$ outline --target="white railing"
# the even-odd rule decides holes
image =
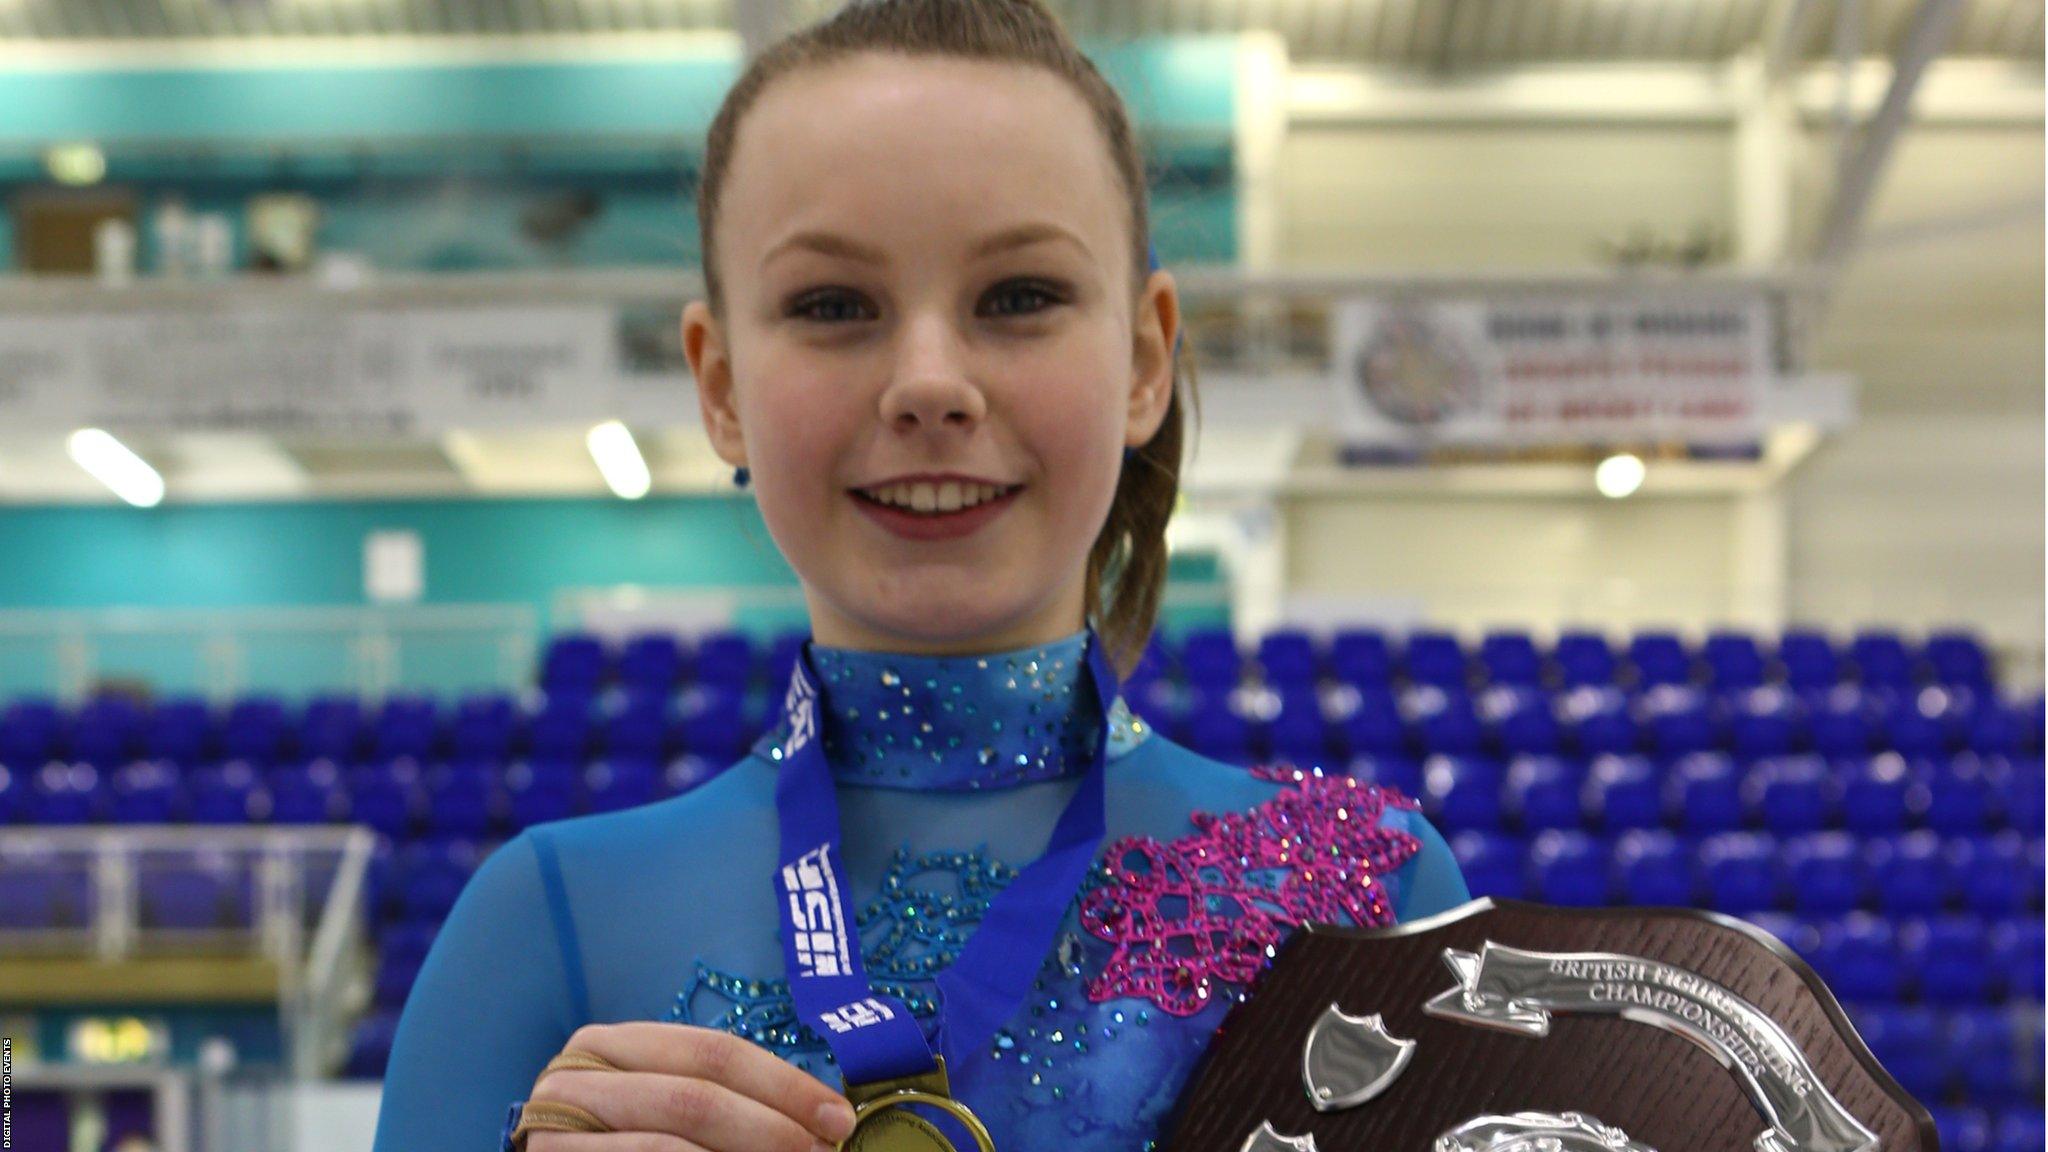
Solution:
[[[139,685],[155,694],[196,693],[222,701],[247,691],[279,692],[348,691],[375,698],[399,688],[447,690],[520,687],[531,678],[538,636],[537,611],[525,604],[451,604],[446,605],[363,607],[21,609],[0,611],[0,693],[51,692],[75,702],[112,680]]]
[[[0,886],[20,881],[33,870],[47,877],[71,875],[88,897],[84,924],[0,930],[0,956],[72,956],[82,963],[118,963],[202,948],[208,956],[267,959],[277,969],[279,1018],[291,1074],[302,1077],[329,1075],[346,1060],[348,1028],[368,999],[372,958],[366,939],[365,878],[375,839],[367,827],[126,826],[122,827],[9,828],[0,832]],[[201,861],[230,884],[247,884],[252,897],[248,924],[229,928],[152,927],[142,924],[139,875],[148,868]],[[309,877],[332,875],[323,894],[313,892]]]

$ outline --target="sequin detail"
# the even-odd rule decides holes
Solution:
[[[811,645],[810,654],[820,682],[819,714],[824,752],[837,781],[870,786],[943,791],[975,791],[1077,775],[1087,768],[1102,732],[1101,715],[1091,693],[1082,691],[1088,633],[1084,631],[1046,646],[975,656],[912,656]],[[1117,699],[1109,717],[1109,759],[1117,759],[1146,737],[1149,727]],[[786,715],[753,746],[756,753],[774,762],[790,739]]]
[[[1396,791],[1316,771],[1277,767],[1251,769],[1258,778],[1293,786],[1242,814],[1192,813],[1195,833],[1167,842],[1132,836],[1113,842],[1094,866],[1079,899],[1078,920],[1087,934],[1115,948],[1096,974],[1083,972],[1082,939],[1067,932],[1047,962],[1049,976],[1080,980],[1091,1004],[1126,996],[1145,1000],[1174,1016],[1192,1016],[1216,1001],[1243,999],[1243,989],[1272,958],[1289,930],[1308,921],[1373,925],[1393,923],[1392,903],[1381,877],[1414,857],[1422,845],[1412,834],[1378,825],[1386,808],[1419,809],[1415,802]],[[899,848],[884,875],[880,892],[856,915],[870,979],[928,1024],[936,1010],[934,976],[957,956],[995,896],[1016,872],[979,851],[917,855]],[[756,980],[719,971],[699,962],[691,985],[676,996],[667,1018],[742,1035],[786,1058],[800,1054],[830,1057],[824,1041],[797,1020],[785,979]],[[1017,1041],[1004,1031],[995,1040],[998,1060]]]
[[[1099,866],[1111,869],[1110,882],[1090,888],[1083,897],[1081,924],[1091,934],[1115,945],[1115,953],[1085,987],[1092,1003],[1128,996],[1145,999],[1176,1016],[1190,1016],[1205,1008],[1221,984],[1246,985],[1270,962],[1288,931],[1308,921],[1373,927],[1394,922],[1390,898],[1381,877],[1419,853],[1422,844],[1414,835],[1379,823],[1388,806],[1418,811],[1415,801],[1395,791],[1315,770],[1279,766],[1254,768],[1254,776],[1295,786],[1246,813],[1221,816],[1197,813],[1190,818],[1198,833],[1165,844],[1148,837],[1128,837],[1110,846]]]

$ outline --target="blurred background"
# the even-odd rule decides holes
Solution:
[[[1452,839],[1475,891],[1569,904],[1687,904],[1758,922],[1816,965],[1891,1071],[1938,1114],[1946,1150],[2042,1148],[2044,4],[2027,0],[1051,0],[1130,105],[1148,153],[1156,247],[1182,284],[1204,420],[1173,531],[1173,580],[1158,642],[1126,693],[1165,733],[1222,760],[1312,763],[1409,788]],[[309,1152],[368,1147],[395,1019],[437,926],[478,860],[530,823],[658,800],[721,771],[763,725],[804,623],[794,578],[701,433],[676,321],[701,284],[694,204],[704,130],[750,51],[834,7],[819,0],[0,0],[0,1031],[11,1040],[19,1148]]]

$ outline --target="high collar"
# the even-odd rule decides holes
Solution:
[[[835,780],[845,784],[917,790],[961,791],[990,789],[1083,774],[1103,732],[1100,707],[1086,681],[1088,632],[1084,630],[1048,644],[985,654],[946,656],[912,655],[806,645],[819,682],[822,746]],[[1118,759],[1148,735],[1150,727],[1131,715],[1119,697],[1111,709],[1109,759]],[[753,745],[754,753],[778,761],[789,724],[783,717]]]

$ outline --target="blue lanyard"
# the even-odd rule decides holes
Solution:
[[[785,703],[788,736],[782,746],[776,793],[780,846],[776,878],[785,968],[798,1017],[826,1041],[848,1086],[915,1075],[934,1069],[934,1052],[918,1022],[901,1000],[871,988],[865,971],[853,902],[841,860],[841,826],[831,772],[821,746],[819,680],[806,645],[798,654]],[[935,977],[939,994],[938,1052],[955,1074],[1023,1006],[1070,903],[1084,881],[1106,834],[1105,773],[1109,741],[1108,722],[1119,685],[1092,628],[1086,642],[1087,665],[1104,724],[1088,771],[1056,823],[1045,851],[996,895],[960,955]]]

